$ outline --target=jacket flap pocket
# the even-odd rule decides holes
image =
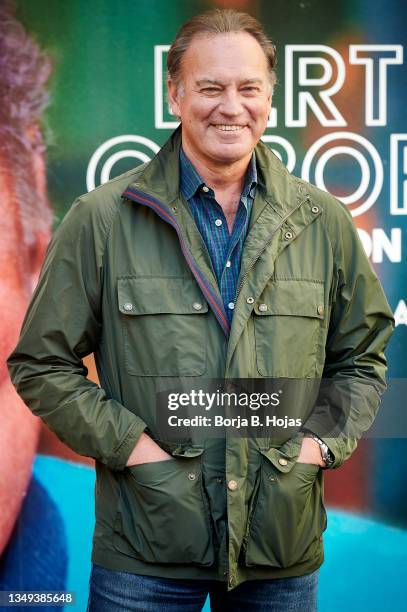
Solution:
[[[208,312],[208,306],[199,288],[193,279],[166,277],[127,277],[118,279],[118,302],[120,312],[127,315],[176,314],[202,314]]]
[[[254,310],[256,314],[260,316],[275,315],[285,315],[311,317],[322,319],[324,318],[324,284],[318,281],[292,280],[275,280],[268,285],[255,305]]]
[[[261,452],[279,471],[286,473],[290,471],[295,465],[301,449],[302,441],[304,436],[303,432],[299,432],[289,439],[281,446],[277,448],[271,448],[267,450],[262,449]]]

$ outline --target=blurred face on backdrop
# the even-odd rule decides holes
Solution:
[[[11,3],[0,3],[0,12],[0,227],[1,231],[0,252],[0,408],[1,412],[0,447],[0,554],[6,545],[26,492],[31,472],[32,459],[37,445],[40,423],[25,406],[13,387],[7,372],[6,359],[15,346],[26,309],[38,277],[45,250],[51,235],[52,214],[46,191],[45,150],[39,124],[41,115],[48,99],[45,84],[51,72],[51,64],[14,16],[14,9]]]
[[[3,509],[0,520],[0,554],[6,542],[14,523],[15,517],[23,498],[22,492],[27,489],[27,482],[31,469],[31,462],[37,443],[40,423],[27,409],[15,390],[9,378],[5,361],[16,342],[27,306],[38,277],[40,267],[50,235],[51,212],[46,199],[45,186],[45,168],[43,156],[39,153],[22,150],[26,163],[25,167],[29,180],[25,180],[15,171],[15,167],[0,151],[0,189],[2,196],[0,205],[2,238],[0,246],[0,306],[2,315],[0,325],[0,352],[1,356],[0,379],[0,406],[2,418],[2,426],[0,432],[0,504]],[[34,204],[43,221],[35,223],[33,218],[30,232],[28,228],[30,204]]]
[[[168,82],[168,96],[173,112],[180,117],[182,124],[182,141],[184,150],[192,162],[199,162],[206,165],[230,166],[239,162],[249,162],[253,150],[266,128],[271,105],[271,88],[267,60],[261,47],[254,37],[245,32],[230,33],[195,37],[183,56],[181,83]]]

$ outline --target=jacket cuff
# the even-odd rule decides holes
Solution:
[[[317,434],[315,434],[327,445],[329,450],[330,450],[334,457],[334,462],[330,465],[325,467],[324,469],[334,469],[339,467],[343,464],[344,460],[344,446],[342,438],[332,438],[322,437]]]
[[[125,469],[127,461],[130,455],[138,441],[141,435],[147,426],[145,422],[137,416],[136,419],[121,442],[118,447],[116,447],[112,456],[108,463],[110,469],[119,471]]]

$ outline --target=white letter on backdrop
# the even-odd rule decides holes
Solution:
[[[351,64],[365,65],[365,120],[366,126],[385,126],[387,123],[387,66],[393,64],[403,64],[403,47],[400,45],[350,45],[349,50],[349,60]],[[375,71],[375,64],[378,65],[378,71]]]
[[[330,98],[342,88],[345,78],[345,64],[340,54],[334,49],[325,45],[287,45],[285,49],[285,61],[286,65],[285,72],[286,85],[285,92],[286,127],[305,127],[307,123],[307,106],[312,110],[322,126],[346,126],[347,122]],[[298,92],[298,116],[294,118],[294,56],[297,56],[296,68],[298,68],[298,86],[304,90]],[[322,76],[315,78],[308,76],[308,69],[309,65],[319,65],[323,71]],[[300,56],[299,53],[314,53],[313,57]],[[333,75],[333,65],[337,72],[336,79],[332,83]],[[318,88],[311,92],[310,87]]]

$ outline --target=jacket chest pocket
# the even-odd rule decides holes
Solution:
[[[270,377],[305,378],[316,376],[319,370],[318,357],[324,349],[321,345],[322,332],[325,308],[324,301],[324,283],[301,280],[277,280],[269,283],[254,308],[254,322],[257,368],[260,375]]]
[[[118,304],[122,320],[126,370],[130,375],[147,376],[200,376],[206,371],[206,331],[208,306],[194,280],[190,279],[167,277],[126,277],[118,279]]]

